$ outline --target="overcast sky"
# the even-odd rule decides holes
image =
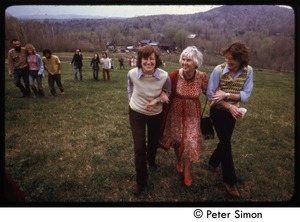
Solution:
[[[116,17],[131,17],[147,15],[170,14],[192,14],[207,11],[215,7],[217,7],[220,5],[186,5],[188,6],[180,5],[146,5],[142,6],[132,5],[117,6],[113,5],[99,6],[84,5],[76,6],[55,6],[51,5],[47,6],[35,6],[21,5],[19,6],[12,6],[6,9],[9,14],[16,17],[20,16],[35,15],[48,15],[67,14],[86,15],[93,16]]]

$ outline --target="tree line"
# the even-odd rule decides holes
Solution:
[[[207,12],[198,13],[187,15],[166,15],[144,16],[124,19],[118,18],[59,20],[23,20],[7,15],[5,20],[6,26],[6,51],[10,48],[9,41],[13,38],[19,38],[22,43],[32,42],[40,52],[43,48],[48,48],[58,52],[65,52],[74,51],[77,47],[84,51],[101,51],[106,49],[107,42],[112,42],[116,45],[120,46],[137,45],[140,40],[147,39],[159,42],[163,40],[169,39],[175,42],[180,51],[189,45],[195,45],[204,53],[205,57],[204,63],[208,65],[215,65],[218,56],[221,48],[227,44],[235,40],[240,40],[246,43],[251,49],[251,64],[255,67],[280,71],[294,71],[295,25],[295,18],[294,11],[291,9],[268,5],[260,6],[233,6],[228,5],[213,9]],[[195,34],[195,38],[188,38],[188,34]]]

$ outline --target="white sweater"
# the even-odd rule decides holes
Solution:
[[[162,112],[162,106],[161,102],[156,104],[150,112],[146,108],[147,104],[151,102],[153,99],[158,98],[162,91],[163,87],[167,80],[168,73],[160,69],[156,69],[159,74],[159,79],[152,75],[147,75],[143,74],[139,79],[138,76],[138,68],[133,68],[135,69],[130,70],[128,74],[128,79],[132,82],[133,86],[133,90],[132,95],[130,99],[129,105],[133,110],[142,114],[149,115],[156,115]]]
[[[100,62],[102,63],[102,68],[106,69],[110,69],[111,67],[111,59],[109,58],[101,58]]]

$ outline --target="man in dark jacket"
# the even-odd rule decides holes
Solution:
[[[78,80],[77,74],[79,71],[80,79],[81,81],[82,79],[82,68],[83,64],[82,62],[83,56],[82,58],[81,50],[79,49],[77,49],[73,56],[73,58],[71,62],[71,64],[75,64],[74,65],[75,74],[74,72],[75,78],[75,80]]]

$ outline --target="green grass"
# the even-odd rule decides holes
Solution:
[[[89,66],[90,55],[84,54],[83,81],[73,81],[73,67],[69,64],[72,54],[58,54],[62,59],[62,80],[65,90],[65,95],[60,95],[56,98],[51,98],[46,77],[44,81],[45,98],[36,98],[20,99],[20,93],[5,72],[5,163],[7,171],[11,173],[30,202],[205,202],[277,202],[290,200],[294,193],[294,83],[294,76],[277,73],[255,72],[255,87],[249,102],[243,105],[248,111],[243,121],[237,123],[232,140],[234,159],[241,198],[233,201],[225,191],[221,177],[208,171],[208,160],[217,143],[217,139],[204,141],[202,157],[199,162],[192,165],[193,185],[189,188],[185,188],[175,170],[175,156],[172,150],[166,152],[160,149],[157,154],[158,172],[149,172],[149,185],[139,198],[134,196],[129,192],[135,181],[135,175],[133,155],[133,143],[128,118],[127,79],[128,66],[125,61],[126,70],[115,70],[111,72],[111,82],[92,81],[92,72]],[[178,64],[167,61],[166,72],[179,68]],[[213,68],[205,66],[201,68],[209,74]],[[205,98],[201,97],[202,105]],[[115,68],[119,64],[115,61]]]

